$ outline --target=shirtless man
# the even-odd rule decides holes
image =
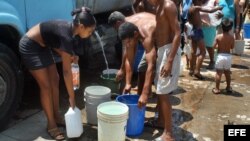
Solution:
[[[204,40],[203,39],[204,37],[202,29],[202,23],[201,19],[200,12],[204,12],[211,13],[222,9],[222,7],[215,7],[210,9],[206,9],[201,6],[202,2],[201,0],[193,0],[193,3],[194,5],[190,7],[189,11],[188,15],[189,14],[188,18],[189,22],[193,25],[192,33],[191,34],[192,46],[191,59],[190,57],[191,62],[190,66],[190,70],[189,74],[192,76],[193,75],[197,78],[201,80],[203,80],[204,79],[202,75],[200,73],[200,69],[206,53]],[[196,58],[196,53],[198,47],[200,51]],[[196,60],[197,58],[197,62],[196,64]]]
[[[118,73],[118,77],[122,77],[125,69],[126,73],[126,82],[124,90],[125,94],[126,93],[130,92],[131,87],[131,83],[133,72],[133,65],[135,57],[136,51],[136,47],[139,41],[141,42],[145,50],[145,61],[143,56],[138,68],[139,75],[138,88],[138,94],[141,94],[138,102],[138,106],[141,107],[146,105],[149,94],[150,96],[153,77],[153,73],[155,64],[156,56],[155,48],[153,46],[152,39],[152,35],[156,25],[155,18],[154,14],[144,12],[135,14],[126,18],[122,13],[115,11],[109,17],[109,23],[115,28],[120,30],[118,32],[125,48],[123,56],[123,60],[121,68]]]
[[[178,21],[178,14],[177,9],[174,2],[170,0],[151,0],[153,4],[156,8],[156,29],[154,34],[155,44],[158,49],[157,53],[156,72],[155,77],[156,93],[158,97],[159,105],[159,113],[158,124],[162,124],[164,128],[163,134],[155,140],[166,141],[173,141],[174,139],[172,133],[172,108],[170,103],[168,94],[177,89],[180,69],[181,52],[180,45],[180,40],[181,36],[180,33],[180,29]]]

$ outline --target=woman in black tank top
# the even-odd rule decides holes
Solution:
[[[57,140],[61,140],[65,138],[63,133],[59,130],[58,125],[65,125],[63,118],[59,115],[59,77],[56,65],[57,62],[62,61],[64,81],[69,95],[69,102],[71,107],[74,108],[75,106],[75,96],[73,88],[71,65],[72,61],[78,61],[78,57],[76,56],[78,48],[83,47],[77,45],[77,41],[79,38],[86,38],[90,36],[94,30],[96,25],[96,21],[90,10],[84,7],[83,8],[74,10],[72,13],[73,18],[73,22],[58,20],[43,22],[31,28],[22,38],[19,43],[19,49],[24,65],[28,68],[32,75],[36,80],[40,88],[40,95],[42,107],[44,111],[48,121],[47,125],[47,129],[49,134],[52,138]],[[54,55],[60,56],[59,59]]]

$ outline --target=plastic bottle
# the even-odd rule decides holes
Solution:
[[[73,85],[73,89],[75,90],[79,89],[80,85],[80,69],[78,64],[76,63],[72,63],[71,66],[72,71]]]
[[[64,114],[66,125],[66,131],[68,138],[75,138],[80,137],[83,132],[82,120],[81,115],[81,111],[76,107],[75,106],[74,110],[70,107],[65,115]]]

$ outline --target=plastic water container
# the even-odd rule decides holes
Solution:
[[[141,60],[145,50],[144,49],[142,45],[142,44],[139,43],[137,46],[137,49],[135,57],[134,64],[133,68],[134,72],[137,72],[138,68],[138,66]]]
[[[120,87],[120,83],[115,81],[116,75],[118,71],[117,69],[105,69],[107,70],[103,70],[101,77],[102,81],[101,85],[105,86],[111,89],[111,93],[119,93]]]
[[[138,108],[137,104],[139,99],[139,95],[121,95],[116,98],[116,101],[121,102],[125,104],[129,107],[129,117],[127,123],[127,128],[126,135],[129,136],[137,136],[141,134],[142,134],[144,128],[145,114],[145,109],[146,109],[145,105],[142,109]]]
[[[244,24],[243,27],[244,34],[244,38],[250,39],[250,23],[246,24]]]
[[[67,112],[66,112],[64,116],[65,118],[66,125],[66,129],[67,137],[70,138],[75,138],[80,137],[83,132],[82,120],[81,115],[81,111],[76,107],[75,106],[74,110],[70,107]]]
[[[126,135],[125,136],[127,124],[128,114],[129,109],[127,105],[124,104],[119,102],[112,101],[110,102],[106,102],[101,104],[97,107],[98,127],[98,141],[125,141]]]
[[[72,79],[73,83],[73,89],[76,90],[80,88],[80,69],[78,64],[76,63],[72,63],[71,65],[72,75],[73,81]]]
[[[217,16],[220,12],[221,14],[221,11],[215,11],[217,12],[209,13],[208,15],[210,19],[210,22],[211,26],[215,26],[215,27],[221,24],[222,18],[218,19],[217,20]]]
[[[86,88],[84,93],[85,101],[86,115],[87,123],[90,124],[97,125],[97,106],[102,103],[104,102],[111,101],[111,92],[110,88],[102,86],[90,86]]]
[[[242,55],[244,52],[245,41],[243,40],[235,40],[234,50],[233,48],[232,52],[233,54]]]

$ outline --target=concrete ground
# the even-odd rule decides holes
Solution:
[[[233,55],[232,76],[232,83],[233,93],[227,94],[224,90],[222,94],[216,95],[212,94],[212,90],[215,86],[214,78],[215,72],[214,70],[210,71],[211,70],[202,69],[202,73],[206,77],[206,81],[200,81],[188,75],[188,71],[184,68],[179,80],[179,88],[171,96],[171,101],[173,108],[173,113],[172,115],[173,119],[174,135],[177,141],[223,141],[223,126],[226,124],[250,124],[250,110],[248,109],[250,104],[250,72],[249,68],[250,64],[250,49],[245,49],[245,52],[241,56]],[[33,84],[27,84],[26,89],[27,93],[29,93],[23,100],[21,108],[11,121],[8,129],[0,133],[0,141],[29,141],[34,140],[39,141],[52,140],[46,132],[46,119],[43,112],[41,110],[39,103],[38,91],[35,89]],[[96,126],[91,126],[86,124],[85,114],[84,109],[83,94],[79,92],[76,96],[77,98],[77,104],[80,109],[82,109],[83,117],[83,122],[84,132],[80,138],[74,139],[69,139],[67,140],[86,141],[96,141],[98,132]],[[151,140],[161,135],[161,130],[145,127],[142,135],[134,138],[127,138],[127,140],[136,141]],[[83,75],[82,75],[84,83],[81,87],[82,92],[86,86],[97,84],[93,73],[89,75]],[[150,118],[154,117],[155,98],[151,98],[147,105],[146,120]],[[61,104],[61,109],[62,115],[66,111],[68,106],[67,95],[64,88],[62,87],[61,91],[63,93],[60,98]],[[221,89],[224,89],[226,85],[225,81],[225,77],[222,77]],[[208,58],[206,58],[203,64],[204,69],[208,64]],[[183,61],[185,64],[185,60],[183,56]]]

